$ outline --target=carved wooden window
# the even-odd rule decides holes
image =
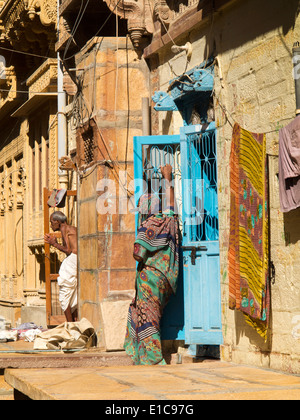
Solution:
[[[94,147],[95,149],[94,140],[94,136],[93,129],[91,128],[89,128],[86,132],[82,134],[83,142],[84,156],[84,160],[85,164],[88,164],[93,162],[94,160]]]
[[[77,129],[77,164],[79,168],[83,166],[90,165],[99,160],[99,149],[100,136],[96,121],[92,119],[81,127]]]

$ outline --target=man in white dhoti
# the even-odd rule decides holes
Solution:
[[[59,300],[68,322],[72,322],[77,321],[77,228],[67,224],[67,217],[60,211],[55,211],[50,217],[51,228],[55,231],[61,231],[63,245],[60,245],[57,241],[57,239],[49,234],[45,234],[44,239],[45,241],[59,250],[67,254],[67,256],[63,261],[60,268],[58,280],[59,290]]]

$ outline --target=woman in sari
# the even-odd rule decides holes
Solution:
[[[132,359],[134,364],[166,364],[162,354],[160,331],[160,321],[165,307],[171,295],[176,292],[179,265],[178,248],[179,241],[178,232],[178,219],[174,212],[174,190],[170,183],[172,179],[172,165],[167,165],[160,169],[168,185],[166,189],[167,203],[166,209],[161,212],[161,204],[158,195],[144,194],[140,199],[138,208],[139,214],[139,227],[137,236],[134,246],[134,258],[139,262],[136,275],[136,295],[129,308],[128,317],[124,347],[127,353]]]

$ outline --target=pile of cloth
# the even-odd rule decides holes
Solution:
[[[31,322],[27,322],[29,323],[24,323],[17,327],[16,329],[18,333],[18,337],[19,339],[23,339],[28,342],[33,342],[38,334],[45,330],[43,328],[42,326],[37,326],[35,323]]]
[[[11,330],[0,330],[0,343],[4,343],[10,341],[17,341],[18,337],[18,333],[15,329],[15,331]]]
[[[87,319],[83,318],[77,322],[65,322],[54,328],[40,333],[37,336],[34,342],[34,350],[60,350],[83,349],[92,347],[96,345],[96,336],[94,328],[90,322]]]
[[[7,342],[12,341],[23,340],[29,342],[33,342],[38,334],[39,334],[44,330],[42,326],[38,327],[35,323],[31,322],[27,322],[29,323],[24,323],[17,327],[12,329],[3,328],[3,326],[0,330],[0,342]]]

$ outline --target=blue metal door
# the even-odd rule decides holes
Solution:
[[[143,136],[134,138],[135,202],[147,189],[154,193],[158,193],[160,189],[161,174],[159,168],[168,162],[173,166],[175,185],[175,196],[182,234],[181,260],[177,294],[172,297],[165,310],[161,324],[162,332],[162,339],[170,339],[185,340],[186,344],[212,344],[217,345],[222,343],[220,284],[218,226],[217,177],[215,125],[211,124],[204,132],[201,126],[190,126],[182,128],[180,136]]]
[[[181,146],[181,160],[183,164],[181,168],[183,199],[182,213],[183,227],[183,238],[182,243],[183,259],[185,318],[185,341],[189,344],[218,345],[223,343],[221,319],[220,267],[219,258],[219,234],[218,211],[217,180],[217,165],[215,124],[211,123],[205,131],[201,125],[182,127],[180,136]]]

